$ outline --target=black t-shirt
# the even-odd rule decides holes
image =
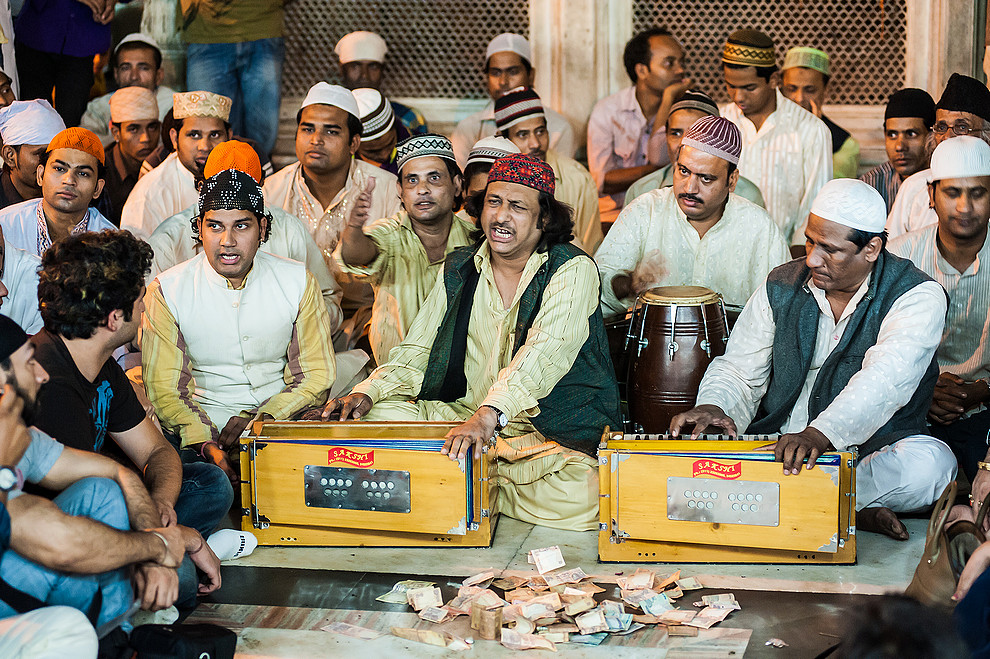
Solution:
[[[73,448],[101,453],[126,465],[135,466],[108,434],[130,430],[142,422],[146,414],[130,382],[117,362],[111,358],[105,362],[94,382],[90,382],[81,374],[61,338],[43,329],[31,339],[36,348],[35,358],[49,374],[49,381],[39,389],[39,409],[34,419],[34,425],[62,443]]]

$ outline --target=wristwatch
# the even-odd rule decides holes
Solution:
[[[983,461],[978,461],[977,466],[978,464],[978,469],[990,471],[990,463]]]
[[[497,408],[491,405],[486,404],[482,407],[487,407],[495,412],[497,416],[496,421],[496,432],[503,430],[508,424],[508,419],[506,414]]]
[[[7,493],[17,488],[19,479],[14,468],[9,466],[0,466],[0,491]]]

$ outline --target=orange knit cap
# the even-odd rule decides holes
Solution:
[[[101,165],[105,165],[105,153],[100,139],[90,130],[79,127],[72,127],[59,132],[50,142],[47,148],[47,152],[51,152],[57,149],[74,149],[94,156]]]
[[[212,151],[205,165],[203,173],[204,178],[208,179],[222,171],[233,169],[240,171],[252,177],[260,184],[262,177],[262,169],[259,157],[254,149],[246,143],[238,140],[230,140],[217,145]]]

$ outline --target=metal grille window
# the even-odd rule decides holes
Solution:
[[[386,60],[386,75],[382,91],[389,97],[488,98],[481,70],[488,41],[501,32],[529,33],[529,1],[524,0],[296,0],[287,6],[285,27],[286,57],[283,75],[283,95],[302,97],[312,85],[321,80],[339,83],[339,63],[333,48],[340,37],[355,30],[366,30],[378,33],[386,40],[389,50]]]
[[[666,0],[662,2],[633,0],[633,33],[655,26],[665,26],[683,43],[689,59],[688,71],[696,87],[712,95],[720,102],[727,101],[719,63],[724,39],[736,29],[758,29],[769,35],[777,43],[779,65],[789,47],[804,46],[821,48],[831,57],[832,71],[828,103],[837,104],[885,105],[889,95],[903,86],[905,75],[906,19],[906,0],[845,0],[838,2],[739,0],[728,2],[721,0]]]

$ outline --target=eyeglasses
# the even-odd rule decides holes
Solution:
[[[982,127],[976,128],[970,126],[964,123],[958,123],[950,125],[943,121],[941,121],[932,126],[931,130],[938,134],[944,134],[951,129],[954,134],[958,136],[965,136],[982,129]]]

